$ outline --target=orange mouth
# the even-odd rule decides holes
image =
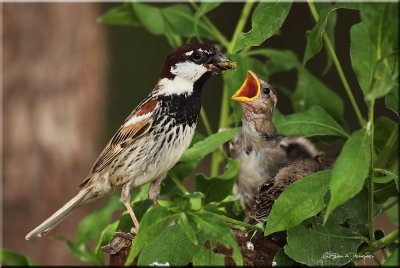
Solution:
[[[247,76],[244,82],[240,88],[231,98],[233,100],[239,102],[247,102],[255,99],[259,97],[260,93],[260,83],[255,73],[249,70],[247,73]]]

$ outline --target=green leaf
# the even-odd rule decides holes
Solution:
[[[358,225],[363,224],[368,222],[368,194],[366,190],[363,190],[351,199],[342,205],[336,208],[331,214],[328,221],[335,223],[340,224]],[[375,206],[375,215],[377,215],[382,211]]]
[[[327,113],[319,106],[312,106],[306,111],[293,114],[286,116],[281,116],[273,117],[273,122],[276,128],[278,133],[284,135],[301,135],[308,136],[323,135],[327,135],[347,137],[349,136],[345,130]]]
[[[130,265],[145,245],[149,243],[155,239],[160,233],[163,230],[174,220],[177,219],[178,215],[163,207],[159,206],[155,206],[150,208],[144,216],[140,222],[139,230],[136,236],[131,248],[127,259],[126,264]]]
[[[389,257],[387,257],[383,265],[384,266],[398,266],[399,264],[399,248],[396,248],[391,254]]]
[[[332,13],[328,16],[328,18],[327,23],[325,27],[325,31],[333,47],[335,47],[335,28],[337,20],[337,13],[336,12]],[[326,66],[323,72],[323,75],[327,74],[327,73],[333,65],[333,61],[328,48],[327,46],[324,46],[326,53],[325,52],[327,61],[326,62]],[[318,2],[314,4],[319,12],[319,13],[328,6],[331,6],[331,3]]]
[[[114,235],[115,231],[119,230],[117,228],[119,224],[119,221],[115,221],[114,223],[108,225],[101,233],[100,238],[97,244],[95,251],[95,253],[97,256],[102,255],[101,247],[108,244],[110,242]]]
[[[376,148],[379,153],[383,149],[387,141],[395,127],[396,124],[390,119],[387,117],[380,117],[375,121],[374,128],[374,140],[375,150]]]
[[[110,220],[113,212],[117,209],[123,207],[123,206],[119,199],[118,195],[113,195],[107,205],[103,208],[90,214],[83,219],[80,223],[76,232],[75,237],[75,243],[79,244],[87,242],[99,236],[103,230]]]
[[[135,2],[130,4],[139,21],[142,26],[146,28],[149,32],[153,34],[158,35],[164,34],[165,30],[165,22],[161,9],[160,9],[156,7],[137,2]]]
[[[192,243],[190,239],[188,238],[181,225],[172,225],[174,226],[169,226],[162,231],[159,236],[158,236],[147,245],[142,250],[138,260],[138,266],[150,266],[154,263],[168,263],[172,266],[180,266],[187,265],[199,251],[199,247]],[[160,232],[158,229],[152,231]]]
[[[274,204],[269,215],[265,231],[265,235],[284,230],[295,226],[299,224],[304,220],[315,215],[325,207],[324,200],[324,196],[328,190],[331,173],[331,171],[322,171],[297,181],[286,188],[278,198]]]
[[[0,263],[4,265],[13,266],[32,266],[36,265],[32,260],[25,256],[15,252],[9,249],[1,248],[0,251]]]
[[[212,152],[216,149],[222,144],[230,140],[239,132],[240,128],[235,128],[219,132],[211,135],[195,144],[184,153],[179,162],[187,162],[200,160],[208,154]]]
[[[187,236],[194,245],[198,246],[199,243],[198,242],[195,231],[190,224],[186,214],[183,212],[181,212],[179,217],[178,224],[180,224],[182,228],[182,229],[186,234]]]
[[[333,16],[335,15],[334,11],[341,7],[333,6],[322,10],[319,15],[319,19],[312,30],[306,32],[307,43],[303,59],[303,66],[313,57],[320,51],[323,45],[322,41],[323,33],[327,30],[325,30],[328,23],[329,16]]]
[[[239,167],[239,162],[231,159],[228,159],[229,161],[227,165],[223,174],[219,176],[212,178],[206,177],[205,175],[201,174],[196,175],[196,190],[201,192],[205,194],[205,203],[214,202],[219,202],[226,198],[226,197],[232,193],[232,190]]]
[[[291,2],[278,1],[274,2],[259,2],[252,15],[251,22],[252,20],[252,28],[249,32],[245,33],[240,33],[234,41],[233,49],[232,53],[235,53],[240,50],[253,46],[258,46],[266,40],[273,35],[280,29],[288,14],[290,10],[291,6]]]
[[[258,50],[253,50],[247,53],[247,55],[258,55],[267,57],[269,60],[267,70],[268,76],[274,73],[284,71],[288,71],[299,66],[300,62],[299,64],[297,57],[293,51],[287,50],[265,49],[256,49]]]
[[[362,22],[352,27],[350,32],[351,38],[351,44],[350,53],[352,65],[354,70],[357,75],[358,81],[366,99],[373,99],[381,97],[387,94],[394,88],[398,88],[398,39],[394,37],[398,34],[398,17],[395,5],[386,3],[384,4],[370,4],[360,5],[361,16]]]
[[[334,92],[332,91],[303,67],[299,67],[299,76],[297,84],[296,90],[292,97],[293,107],[296,112],[300,112],[305,111],[313,105],[319,105],[334,118],[337,122],[342,122],[344,108],[342,99]]]
[[[326,221],[330,213],[338,206],[349,200],[361,191],[369,171],[370,159],[371,154],[370,149],[369,134],[367,130],[364,128],[353,133],[346,143],[344,145],[341,153],[334,164],[333,171],[330,183],[331,197],[328,206],[324,221]]]
[[[100,17],[98,20],[99,21],[103,23],[119,25],[139,26],[140,24],[138,19],[136,15],[132,9],[130,3],[127,3],[127,2],[117,7],[113,8]]]
[[[219,216],[213,213],[207,212],[190,212],[191,217],[197,224],[200,231],[200,235],[204,238],[198,240],[201,241],[211,240],[211,242],[220,242],[224,244],[233,248],[233,253],[232,255],[234,260],[237,265],[243,265],[243,259],[236,239],[231,229],[223,222]]]
[[[398,117],[400,108],[399,103],[399,91],[398,87],[394,87],[385,97],[385,101],[386,107],[393,111]]]
[[[312,218],[305,223],[304,225],[298,226],[288,230],[288,243],[284,248],[286,254],[291,258],[298,262],[311,266],[330,266],[328,265],[339,266],[344,265],[351,261],[356,254],[359,246],[363,243],[363,239],[352,231],[334,223],[329,222],[323,225],[321,219]]]
[[[294,265],[294,261],[287,256],[284,251],[284,249],[280,249],[275,256],[274,256],[272,265],[273,267],[277,266],[290,267]]]
[[[193,266],[224,266],[225,262],[224,261],[224,255],[214,253],[212,249],[205,249],[203,247],[193,259]]]

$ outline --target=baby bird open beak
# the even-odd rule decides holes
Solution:
[[[258,98],[260,94],[260,88],[261,88],[259,79],[258,78],[255,73],[249,70],[247,73],[247,76],[244,82],[240,88],[231,98],[233,100],[239,102],[248,102]]]

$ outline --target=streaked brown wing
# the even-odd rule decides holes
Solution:
[[[148,98],[141,103],[132,113],[125,121],[124,123],[118,130],[104,149],[103,151],[97,159],[91,171],[91,173],[82,183],[80,187],[87,185],[90,180],[92,175],[101,171],[109,165],[124,149],[126,147],[134,142],[139,138],[147,133],[151,126],[154,120],[154,112],[157,106],[158,102],[156,99]],[[131,124],[128,122],[133,122]]]
[[[145,134],[150,127],[152,118],[147,118],[133,125],[126,126],[126,127],[122,126],[113,137],[101,154],[96,161],[93,167],[91,172],[93,173],[102,171],[105,167],[111,163],[114,159],[127,145],[131,144],[138,138]]]
[[[260,186],[259,191],[256,197],[256,202],[249,216],[258,222],[264,222],[267,218],[269,214],[273,204],[280,194],[285,188],[275,185],[273,181],[268,181]]]

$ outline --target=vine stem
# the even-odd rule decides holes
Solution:
[[[346,78],[344,74],[343,70],[337,56],[332,44],[328,36],[324,30],[323,34],[323,38],[326,45],[333,61],[340,78],[353,108],[355,112],[358,119],[360,125],[363,126],[365,125],[365,119],[363,118],[359,108]],[[316,22],[318,21],[319,17],[318,13],[312,0],[307,0],[308,5],[310,9],[311,13],[313,17]]]
[[[221,102],[221,106],[219,122],[219,129],[221,129],[227,126],[229,122],[228,123],[229,107],[229,94],[228,89],[225,83],[224,82],[222,97]],[[217,150],[212,153],[212,158],[211,162],[210,175],[212,177],[214,177],[218,175],[219,168],[219,164],[221,160],[221,156],[218,148]]]
[[[231,41],[228,46],[227,48],[229,53],[232,54],[235,43],[236,40],[238,35],[242,32],[250,14],[250,12],[255,2],[251,1],[247,1],[249,2],[245,2],[242,12],[234,31]]]
[[[374,121],[374,108],[375,100],[373,99],[368,102],[368,109],[369,107],[368,115],[368,119],[367,130],[369,135],[370,143],[371,156],[370,163],[370,169],[368,181],[368,226],[370,241],[371,244],[375,241],[374,230],[374,159]]]
[[[375,252],[377,250],[381,248],[383,248],[395,241],[399,239],[399,235],[398,230],[395,230],[382,238],[379,240],[377,240],[369,245],[369,246],[362,250],[358,253],[359,256],[362,255],[369,253]],[[358,259],[360,259],[360,257],[355,258]]]

